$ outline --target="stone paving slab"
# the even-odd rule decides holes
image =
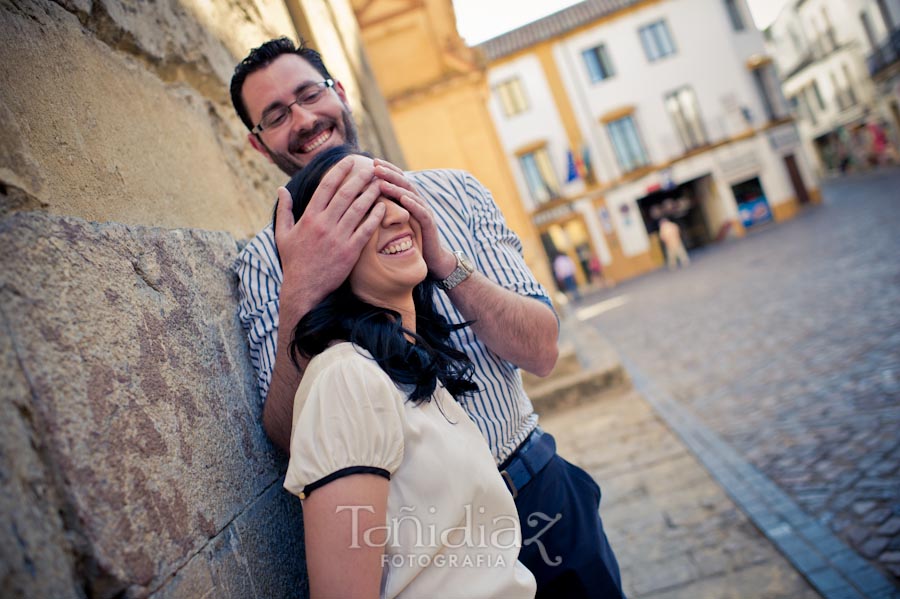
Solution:
[[[604,493],[600,511],[609,537],[620,563],[625,590],[630,599],[737,599],[814,598],[820,596],[750,521],[657,415],[643,397],[635,390],[618,390],[598,396],[590,403],[541,417],[541,425],[556,437],[560,455],[586,469],[600,484]]]

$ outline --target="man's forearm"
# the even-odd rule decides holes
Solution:
[[[263,422],[265,430],[272,441],[287,454],[290,450],[290,439],[293,420],[293,404],[297,389],[308,361],[301,356],[297,356],[300,370],[291,359],[289,346],[295,326],[313,306],[303,301],[299,294],[283,293],[280,301],[278,338],[275,361],[271,375],[270,384],[263,410]]]
[[[483,343],[499,356],[525,370],[545,377],[554,368],[558,355],[558,323],[555,315],[549,307],[538,300],[523,296],[499,286],[479,273],[476,272],[449,292],[450,299],[466,320],[474,320],[473,329]]]

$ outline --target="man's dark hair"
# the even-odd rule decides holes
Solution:
[[[367,350],[395,384],[406,386],[409,400],[416,402],[429,401],[435,390],[438,379],[456,399],[479,389],[471,379],[474,367],[467,355],[450,344],[451,333],[472,323],[450,324],[436,309],[434,303],[435,283],[427,277],[412,290],[416,314],[416,334],[404,328],[399,312],[365,302],[353,293],[348,279],[301,319],[291,335],[290,354],[296,365],[298,355],[310,358],[324,351],[335,341],[349,341]],[[295,221],[301,217],[322,177],[345,156],[362,153],[345,145],[329,149],[319,154],[287,184],[292,196]],[[405,336],[415,339],[415,343],[410,342]]]
[[[242,97],[242,89],[247,76],[267,66],[280,56],[287,54],[294,54],[304,59],[326,79],[333,79],[325,66],[321,56],[317,51],[306,46],[304,40],[300,40],[299,46],[295,46],[293,41],[285,36],[269,41],[254,49],[236,66],[230,85],[231,100],[238,115],[249,131],[255,126],[251,121]]]

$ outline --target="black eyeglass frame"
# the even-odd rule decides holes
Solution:
[[[290,115],[292,107],[296,104],[300,106],[306,106],[314,104],[319,101],[326,90],[335,86],[335,81],[330,78],[313,84],[305,86],[296,94],[294,101],[285,106],[276,112],[286,115]],[[283,123],[267,127],[263,126],[262,121],[251,129],[251,133],[257,136],[264,131],[279,127]],[[314,99],[305,101],[300,97],[307,94],[311,88],[320,88],[320,93],[316,94]],[[267,120],[264,115],[263,120]]]

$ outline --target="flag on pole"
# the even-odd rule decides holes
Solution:
[[[570,183],[576,180],[580,179],[581,175],[576,163],[576,159],[571,150],[567,150],[567,175],[566,182]]]
[[[589,149],[586,143],[584,144],[581,150],[583,175],[587,183],[590,185],[594,183],[595,179],[591,162]]]

